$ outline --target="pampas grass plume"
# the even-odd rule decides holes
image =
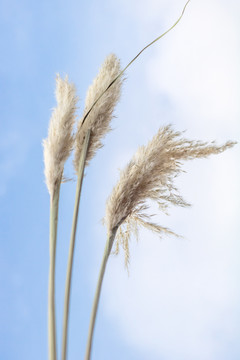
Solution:
[[[210,143],[188,140],[183,137],[181,132],[175,132],[170,125],[161,128],[149,143],[145,146],[140,147],[131,160],[120,174],[120,178],[113,190],[107,202],[105,220],[109,234],[117,229],[115,253],[119,252],[119,245],[121,245],[125,251],[125,264],[128,265],[129,261],[129,253],[128,244],[131,233],[137,234],[138,230],[138,226],[143,226],[160,234],[164,233],[177,235],[170,230],[152,222],[151,217],[146,213],[147,207],[147,200],[152,200],[158,203],[159,207],[162,211],[166,212],[170,204],[172,205],[185,207],[189,205],[179,194],[174,185],[174,178],[183,170],[181,169],[182,161],[208,157],[212,154],[218,154],[233,146],[236,143],[229,141],[221,146],[216,145],[214,142]]]
[[[47,139],[43,139],[45,172],[45,179],[47,187],[52,198],[57,184],[61,182],[65,162],[69,156],[73,146],[74,138],[72,133],[75,120],[76,106],[78,99],[76,95],[76,90],[74,84],[69,83],[67,75],[64,80],[57,73],[56,80],[56,89],[55,93],[57,102],[57,107],[53,109],[52,115],[50,120]]]
[[[121,77],[115,81],[109,89],[105,92],[104,92],[115,78],[120,74],[120,60],[113,54],[109,54],[100,69],[99,73],[88,90],[86,96],[84,113],[82,119],[79,121],[76,136],[74,166],[77,173],[78,169],[80,156],[83,147],[84,139],[88,131],[91,130],[91,136],[87,154],[87,164],[94,156],[98,149],[102,147],[102,138],[111,130],[110,125],[113,115],[114,108],[119,100],[120,96],[122,81]],[[96,100],[97,102],[90,112],[89,111]],[[85,115],[89,112],[88,116],[85,119]],[[101,99],[97,99],[101,96]]]

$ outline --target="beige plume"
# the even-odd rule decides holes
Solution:
[[[120,178],[117,184],[114,188],[107,202],[105,220],[109,234],[117,229],[115,253],[118,253],[119,245],[122,245],[125,251],[125,261],[127,266],[129,261],[129,254],[128,243],[131,233],[138,234],[138,226],[143,226],[158,233],[172,234],[176,235],[170,230],[151,222],[151,217],[144,212],[148,207],[145,201],[150,200],[156,201],[162,211],[166,212],[170,204],[183,207],[189,206],[179,194],[177,190],[174,186],[174,179],[181,171],[181,161],[207,157],[212,154],[218,154],[233,146],[236,143],[228,141],[223,146],[218,146],[213,142],[209,143],[198,141],[191,141],[182,137],[182,133],[173,131],[170,125],[161,128],[149,143],[145,146],[140,147],[132,159],[120,174]]]
[[[112,120],[114,108],[119,100],[120,96],[122,81],[121,77],[115,81],[113,85],[101,96],[101,94],[106,90],[109,85],[119,74],[121,70],[119,59],[114,54],[110,54],[106,58],[97,76],[89,88],[87,92],[85,103],[85,108],[83,116],[78,125],[75,144],[75,151],[74,166],[77,173],[78,169],[80,156],[83,147],[84,139],[89,129],[91,129],[91,136],[86,159],[88,163],[94,156],[97,150],[102,147],[102,138],[111,130],[110,125],[110,121]],[[101,97],[89,113],[84,122],[83,121],[84,117],[95,102],[100,96]]]
[[[76,95],[76,90],[74,84],[69,83],[67,75],[63,80],[58,74],[56,78],[56,89],[55,93],[57,102],[57,107],[53,109],[52,115],[50,120],[47,138],[43,140],[44,154],[45,174],[46,184],[51,197],[53,197],[56,185],[61,182],[64,165],[71,152],[73,146],[74,138],[72,133],[76,115],[76,106],[78,99]]]

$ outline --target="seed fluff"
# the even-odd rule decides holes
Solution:
[[[166,234],[179,236],[167,228],[151,222],[151,216],[145,212],[148,208],[147,201],[150,200],[157,202],[160,210],[166,213],[170,205],[185,207],[189,205],[181,196],[174,184],[174,178],[182,172],[182,161],[200,158],[205,158],[211,155],[220,153],[233,146],[236,143],[229,141],[220,146],[216,145],[214,141],[210,143],[199,141],[192,141],[183,137],[181,132],[174,131],[170,125],[158,129],[157,133],[149,143],[145,146],[140,147],[131,160],[120,174],[120,178],[107,201],[106,209],[105,221],[109,235],[116,229],[117,230],[114,254],[118,254],[120,244],[125,252],[125,265],[128,266],[129,262],[129,241],[131,234],[138,236],[138,228],[142,226],[161,235]]]
[[[74,84],[69,83],[67,75],[64,80],[57,73],[56,82],[56,89],[55,93],[57,102],[57,106],[53,110],[49,125],[48,133],[48,137],[43,140],[45,173],[45,179],[47,187],[51,197],[53,197],[56,187],[61,181],[65,162],[69,156],[73,146],[74,141],[74,137],[72,132],[76,116],[76,106],[78,99],[76,95],[76,90]]]
[[[86,165],[93,158],[97,151],[99,149],[103,146],[102,142],[102,138],[111,130],[110,123],[113,117],[113,112],[116,105],[120,98],[121,88],[123,82],[121,77],[108,89],[94,106],[84,122],[83,121],[85,115],[86,115],[93,104],[106,89],[109,85],[119,74],[121,70],[120,65],[120,60],[113,54],[109,54],[100,69],[99,73],[88,90],[86,96],[84,113],[82,119],[79,121],[76,136],[74,166],[77,173],[78,169],[80,156],[83,147],[84,139],[88,131],[91,130],[91,134],[86,161]]]

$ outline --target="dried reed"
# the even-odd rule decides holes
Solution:
[[[148,207],[147,200],[152,200],[157,202],[161,210],[166,211],[170,205],[180,206],[184,207],[189,206],[179,194],[174,184],[174,178],[182,172],[181,165],[181,161],[189,160],[208,157],[212,154],[218,154],[233,146],[236,143],[229,141],[220,147],[213,142],[209,143],[205,142],[188,140],[183,137],[181,132],[176,132],[172,130],[171,126],[165,126],[160,129],[147,146],[140,147],[132,159],[127,165],[120,175],[120,179],[114,188],[107,202],[105,220],[108,232],[108,237],[105,248],[95,295],[90,323],[86,355],[85,360],[90,360],[93,334],[103,279],[106,267],[107,261],[111,252],[115,237],[117,236],[115,252],[118,252],[120,244],[125,252],[125,265],[128,266],[129,262],[129,241],[132,231],[137,235],[139,226],[143,226],[159,234],[165,233],[175,235],[177,235],[169,229],[156,224],[152,223],[149,216],[144,212]]]
[[[166,212],[170,205],[185,207],[190,205],[180,196],[174,184],[174,179],[183,171],[181,167],[182,161],[200,158],[205,158],[211,155],[220,153],[233,146],[234,142],[228,141],[223,145],[219,146],[212,142],[191,141],[183,137],[181,132],[175,132],[170,125],[161,128],[147,146],[141,146],[131,160],[120,174],[120,178],[113,190],[107,202],[105,219],[109,235],[118,228],[115,253],[118,253],[120,243],[125,251],[125,262],[128,263],[129,255],[128,244],[131,233],[136,233],[139,226],[142,226],[159,234],[168,234],[177,235],[170,230],[157,224],[151,223],[151,217],[145,212],[148,208],[147,201],[151,200],[156,202],[161,210]]]
[[[86,159],[87,163],[93,158],[96,153],[102,146],[102,138],[111,130],[110,123],[113,117],[113,112],[116,105],[120,98],[122,82],[122,78],[119,78],[106,92],[105,90],[119,74],[121,70],[120,65],[120,61],[114,54],[110,54],[105,60],[99,71],[99,73],[88,90],[86,96],[84,114],[81,120],[78,124],[75,143],[75,153],[74,164],[76,172],[78,171],[79,158],[83,147],[84,139],[88,131],[91,130],[91,136]],[[91,105],[96,102],[96,103],[91,112],[89,112]],[[95,101],[99,98],[98,102]],[[87,117],[84,116],[88,113]],[[100,100],[100,95],[102,95]]]
[[[57,235],[58,209],[60,188],[64,166],[65,162],[69,156],[72,149],[74,139],[72,133],[75,117],[77,99],[74,85],[69,83],[67,76],[63,81],[58,74],[56,80],[56,91],[57,107],[53,111],[50,121],[48,133],[48,137],[43,141],[44,153],[45,175],[46,183],[50,196],[50,233],[49,237],[50,245],[49,289],[48,312],[49,360],[57,360],[56,341],[55,307],[55,269],[56,247]]]
[[[110,54],[105,60],[97,76],[88,90],[86,95],[84,115],[88,113],[85,123],[83,121],[84,117],[79,121],[75,141],[75,153],[74,164],[77,175],[77,181],[75,201],[72,228],[69,250],[67,270],[65,290],[65,295],[63,321],[62,346],[62,360],[66,360],[67,352],[68,328],[70,297],[72,273],[74,251],[77,227],[77,223],[84,170],[86,164],[90,161],[97,151],[102,145],[102,139],[110,129],[110,123],[113,117],[113,111],[120,97],[122,79],[119,78],[114,85],[105,92],[105,90],[108,86],[116,77],[120,71],[120,61],[114,54]],[[88,112],[92,104],[102,95],[101,99],[97,102],[91,112]]]
[[[109,235],[108,241],[107,241],[105,249],[101,267],[98,281],[94,299],[89,328],[88,338],[87,342],[85,360],[90,360],[91,354],[92,342],[95,323],[99,300],[100,296],[101,288],[106,266],[107,260],[111,251],[113,241],[115,237],[117,230],[116,226]],[[85,123],[90,122],[88,119],[90,115],[94,110],[96,106],[102,99],[110,89],[114,86],[116,82],[120,80],[122,76],[125,72],[131,65],[145,50],[163,37],[175,27],[179,23],[183,16],[185,12],[186,8],[190,1],[188,0],[185,5],[180,16],[174,24],[167,30],[151,42],[146,45],[125,67],[108,85],[103,91],[96,96],[94,101],[89,109],[85,108],[85,114],[78,128],[78,132],[80,135],[81,127],[85,127]],[[77,141],[78,145],[76,146],[75,159],[75,170],[77,166],[77,160],[79,156],[84,136],[77,135]],[[88,161],[93,157],[95,153],[95,149],[93,147],[93,151],[89,153],[89,157]],[[89,135],[90,131],[89,126],[86,126],[88,134]],[[95,142],[100,145],[95,148],[101,147],[101,142]],[[152,223],[152,228],[156,227],[156,225]],[[124,261],[127,265],[128,260]],[[169,232],[168,229],[165,229],[166,232]],[[133,228],[136,228],[135,224]],[[150,221],[149,224],[150,227]],[[125,242],[126,245],[126,239]]]
[[[45,174],[46,184],[52,199],[55,189],[62,179],[64,165],[72,149],[74,141],[74,137],[72,133],[76,115],[76,106],[78,99],[76,95],[75,85],[68,83],[68,76],[64,80],[57,74],[56,81],[56,93],[57,107],[53,109],[52,115],[50,120],[47,138],[43,140],[44,154]]]

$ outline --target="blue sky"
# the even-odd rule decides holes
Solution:
[[[76,85],[80,99],[79,115],[83,109],[85,93],[106,55],[114,51],[124,65],[147,43],[172,24],[180,13],[184,2],[173,0],[126,1],[116,2],[106,0],[101,2],[53,1],[4,1],[0,2],[1,57],[0,80],[1,99],[0,166],[1,171],[0,186],[0,289],[0,359],[47,359],[48,216],[49,212],[49,198],[43,176],[42,138],[46,137],[51,110],[55,105],[54,93],[56,73],[67,74]],[[159,214],[159,222],[184,236],[184,240],[168,238],[161,240],[144,231],[138,244],[132,241],[130,276],[124,271],[122,255],[109,261],[95,333],[93,359],[116,360],[170,360],[174,359],[237,360],[240,356],[239,338],[240,328],[239,258],[239,167],[239,146],[217,157],[186,164],[186,171],[177,182],[182,194],[193,206],[189,209],[172,209],[170,218]],[[177,130],[187,130],[187,137],[223,142],[229,139],[239,140],[240,92],[239,5],[234,1],[192,1],[183,19],[175,30],[141,57],[128,71],[121,102],[116,110],[117,118],[113,122],[114,131],[106,138],[105,146],[91,163],[84,181],[75,258],[70,325],[69,359],[73,360],[83,358],[90,311],[98,270],[105,242],[105,230],[101,223],[105,207],[105,201],[118,177],[118,172],[139,146],[147,142],[161,125],[171,122]],[[57,306],[58,346],[60,341],[66,263],[75,189],[74,182],[62,185],[57,261]],[[66,167],[66,175],[72,176],[71,160]]]

